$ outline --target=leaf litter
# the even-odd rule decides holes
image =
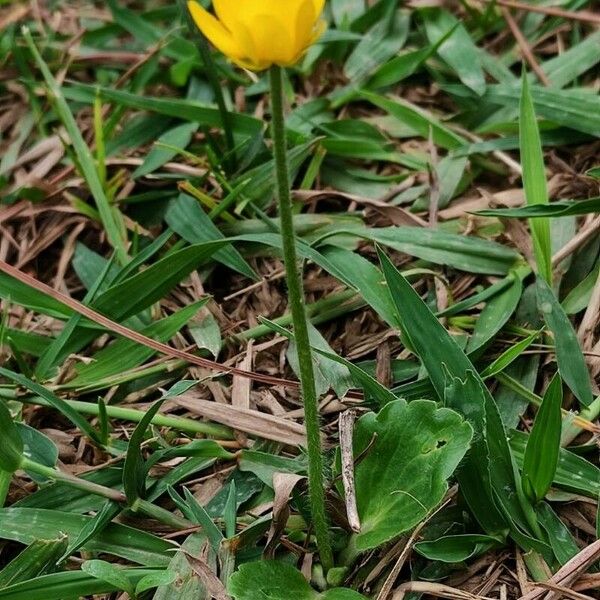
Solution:
[[[221,159],[227,145],[216,112],[203,111],[214,103],[202,62],[189,43],[175,6],[157,2],[143,11],[133,3],[104,6],[40,2],[1,6],[0,79],[0,261],[23,274],[20,287],[9,268],[2,268],[0,345],[3,366],[28,379],[69,322],[84,345],[71,347],[55,370],[39,382],[64,401],[85,403],[95,438],[23,385],[3,377],[0,392],[13,417],[44,433],[57,444],[59,469],[120,491],[123,465],[135,423],[115,408],[148,410],[159,397],[167,398],[143,437],[142,458],[157,461],[145,476],[147,498],[179,518],[183,515],[168,489],[197,498],[196,505],[184,494],[188,512],[199,505],[228,535],[226,549],[193,548],[193,565],[172,558],[170,539],[186,544],[199,526],[178,531],[122,505],[108,526],[101,522],[103,500],[57,483],[37,483],[20,470],[9,480],[0,472],[3,511],[37,511],[3,515],[0,565],[4,570],[44,547],[38,535],[56,541],[68,527],[70,544],[89,531],[89,541],[63,563],[24,572],[0,597],[33,597],[27,585],[45,582],[63,598],[84,558],[107,560],[101,579],[80,588],[103,598],[143,581],[126,568],[141,563],[164,571],[170,560],[184,584],[159,576],[144,597],[192,598],[201,593],[227,597],[227,579],[237,565],[259,559],[263,550],[294,564],[319,587],[318,565],[307,522],[302,413],[288,340],[261,321],[262,316],[289,326],[279,247],[264,234],[275,234],[269,161],[260,120],[269,113],[263,87],[219,62],[219,72],[231,95],[235,170]],[[518,131],[521,55],[531,70],[532,106],[537,116],[550,201],[585,201],[599,196],[598,163],[598,61],[589,42],[597,22],[591,2],[569,2],[559,9],[499,0],[502,11],[482,2],[401,9],[386,0],[365,4],[331,0],[329,42],[316,46],[291,80],[298,98],[290,107],[291,146],[298,149],[295,182],[297,232],[310,248],[305,274],[307,305],[322,339],[319,348],[353,361],[364,373],[347,395],[337,380],[321,397],[322,431],[332,465],[338,415],[350,407],[369,419],[379,408],[377,381],[407,400],[444,400],[432,389],[407,335],[398,335],[397,317],[381,310],[390,299],[369,297],[364,281],[384,280],[372,240],[379,242],[433,313],[463,306],[443,319],[458,349],[466,349],[487,300],[477,296],[526,262],[535,269],[531,229],[514,217],[476,212],[523,206]],[[477,510],[460,492],[425,520],[409,543],[379,546],[350,565],[327,595],[335,599],[340,584],[373,598],[391,583],[392,598],[522,598],[594,597],[597,580],[591,566],[597,559],[597,437],[600,342],[598,335],[599,218],[593,213],[550,218],[553,236],[562,242],[547,259],[553,265],[552,309],[573,327],[549,325],[498,377],[487,381],[507,423],[519,422],[520,436],[531,432],[541,397],[558,370],[566,383],[563,409],[581,416],[570,424],[563,421],[561,450],[545,510],[534,504],[534,519],[493,544],[482,545]],[[70,320],[96,284],[103,291],[164,259],[167,277],[170,257],[193,241],[180,237],[183,223],[165,216],[187,183],[199,191],[194,200],[229,244],[221,262],[209,257],[124,318]],[[153,342],[152,355],[102,380],[102,362],[116,339],[141,340],[138,332],[206,297],[212,326],[193,329],[195,320],[185,321],[163,347]],[[515,310],[469,358],[478,373],[544,326],[529,273]],[[194,435],[164,419],[172,415],[221,425],[216,448],[191,448]],[[20,30],[27,24],[73,119],[55,109],[40,70]],[[340,543],[350,535],[342,492],[332,472],[328,496],[333,530]],[[390,4],[399,13],[395,27],[407,27],[406,37],[374,52]],[[205,115],[182,149],[155,144],[156,139],[180,141],[169,131]],[[97,173],[113,217],[100,217],[90,191],[89,168]],[[110,245],[127,234],[133,269],[123,273]],[[375,441],[354,455],[357,482],[378,451]],[[399,237],[406,226],[424,228],[426,252]],[[566,540],[580,550],[562,565],[550,547]],[[68,128],[74,123],[92,153],[85,166]],[[118,299],[125,313],[147,290],[138,289]],[[510,443],[517,472],[527,444]],[[431,46],[431,53],[406,68],[416,49]],[[439,161],[448,158],[459,171],[445,176]],[[429,202],[440,191],[446,204],[431,212]],[[580,309],[566,316],[560,312],[567,298]],[[78,366],[86,365],[87,386],[77,384]],[[419,552],[418,541],[429,542],[430,557]],[[309,584],[301,587],[307,598],[319,596]],[[156,240],[169,228],[175,232],[164,243]],[[84,84],[121,91],[98,93]],[[451,36],[435,50],[438,33]],[[578,476],[582,461],[592,479]],[[439,560],[452,549],[454,562]],[[581,365],[588,368],[591,396]],[[63,295],[79,304],[65,307]]]

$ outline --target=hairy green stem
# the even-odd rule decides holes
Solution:
[[[323,472],[323,458],[321,446],[318,404],[305,305],[302,279],[298,268],[293,221],[293,213],[288,162],[287,158],[283,103],[283,73],[281,67],[273,66],[270,71],[272,118],[272,133],[279,207],[281,233],[289,301],[297,350],[307,438],[309,469],[309,490],[312,518],[321,560],[326,571],[333,567],[333,556],[329,536],[325,505],[325,492]]]

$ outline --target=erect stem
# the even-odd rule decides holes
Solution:
[[[297,261],[289,171],[287,159],[283,104],[282,68],[273,65],[270,71],[272,118],[272,133],[279,207],[280,225],[289,301],[296,344],[307,435],[309,470],[309,495],[314,528],[321,560],[326,571],[333,567],[333,556],[329,537],[325,506],[325,494],[319,420],[318,403],[304,300],[303,284]]]

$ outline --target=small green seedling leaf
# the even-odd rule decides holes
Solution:
[[[408,403],[402,399],[386,404],[378,414],[368,413],[356,422],[354,434],[354,456],[364,456],[355,468],[356,499],[362,530],[353,535],[352,545],[359,551],[375,548],[411,529],[430,514],[441,502],[448,488],[447,482],[469,448],[473,432],[472,427],[456,412],[447,408],[438,408],[434,401],[416,400]]]
[[[184,487],[184,499],[172,486],[168,486],[167,490],[169,494],[178,507],[188,519],[197,523],[203,528],[203,532],[209,540],[212,550],[218,554],[222,542],[225,538],[204,507],[198,502],[190,491]]]
[[[21,437],[23,444],[23,455],[27,458],[39,464],[49,467],[55,467],[58,459],[58,449],[54,442],[41,432],[23,423],[14,423]],[[36,482],[41,483],[48,481],[47,478],[33,472],[27,471],[29,476]]]
[[[12,473],[19,469],[23,458],[23,443],[21,437],[8,408],[4,401],[0,399],[0,434],[2,437],[2,443],[0,446],[0,469]]]
[[[294,600],[366,600],[364,596],[353,590],[344,588],[335,588],[319,593],[311,587],[304,577],[301,572],[286,562],[270,560],[243,564],[229,579],[228,591],[235,600]]]
[[[135,589],[127,576],[122,573],[122,569],[113,564],[103,560],[89,560],[82,564],[81,570],[90,575],[96,578],[106,582],[114,586],[118,589],[126,592],[131,598],[135,598]]]
[[[177,572],[168,569],[166,570],[144,576],[137,584],[135,590],[135,594],[138,596],[144,592],[154,588],[169,585],[175,581],[177,577]]]
[[[446,536],[433,540],[420,542],[416,543],[414,547],[417,552],[430,560],[444,562],[453,564],[465,561],[473,557],[480,555],[489,550],[498,544],[498,540],[494,537],[478,534],[464,534],[462,535],[452,535]]]
[[[537,503],[544,498],[554,479],[558,461],[560,446],[562,420],[561,416],[562,396],[562,382],[559,376],[555,375],[548,387],[539,410],[536,416],[532,430],[527,442],[524,459],[522,476],[523,488],[533,502]]]
[[[145,432],[165,399],[161,399],[154,404],[146,413],[135,429],[129,442],[123,472],[123,488],[129,505],[133,505],[138,498],[143,498],[145,491],[146,470],[141,451],[141,445],[144,439]]]
[[[539,335],[541,331],[535,331],[522,340],[510,347],[481,372],[482,379],[486,379],[494,376],[502,372],[516,360],[535,340]]]

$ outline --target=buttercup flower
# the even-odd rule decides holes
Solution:
[[[316,41],[324,31],[325,24],[321,17],[325,0],[212,0],[216,17],[206,10],[196,0],[189,0],[188,7],[197,26],[213,45],[235,63],[244,68],[254,71],[264,70],[274,65],[283,66],[291,66],[300,60],[312,43]]]

